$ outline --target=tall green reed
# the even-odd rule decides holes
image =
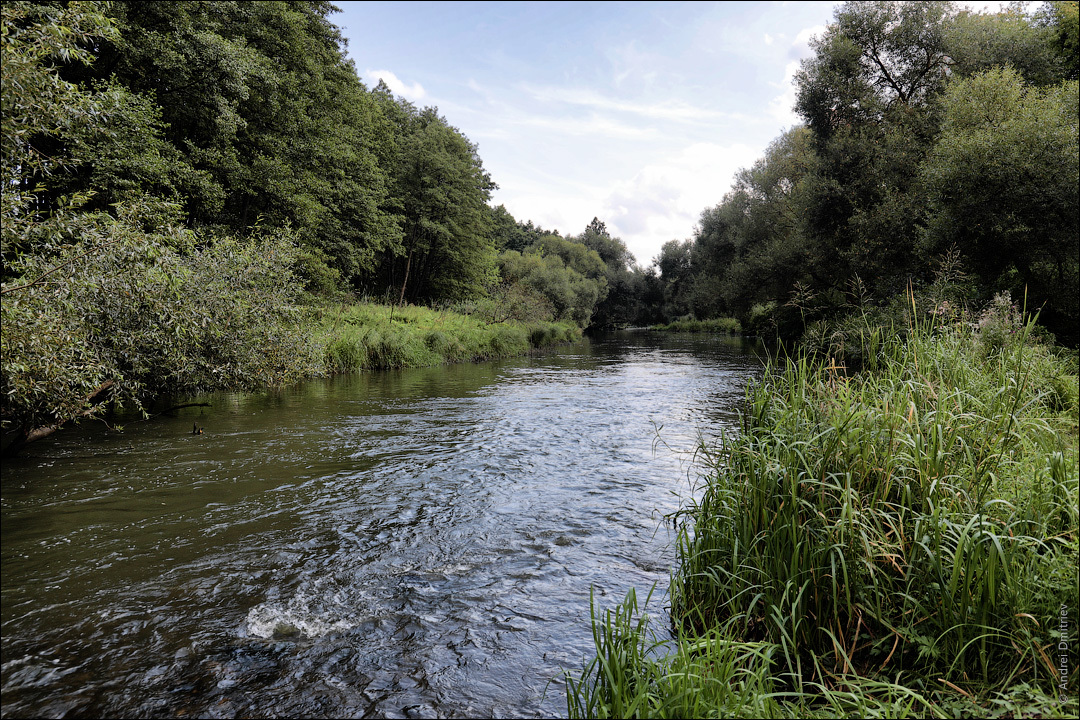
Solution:
[[[1028,377],[1033,369],[1022,334],[1009,354],[980,359],[971,332],[916,326],[908,339],[890,341],[877,348],[878,371],[850,377],[822,362],[800,357],[782,370],[772,369],[748,397],[749,432],[725,440],[700,503],[686,510],[679,550],[682,564],[674,585],[673,613],[683,628],[694,631],[733,619],[743,636],[775,643],[782,649],[783,673],[791,683],[819,681],[824,673],[876,672],[888,666],[990,684],[1013,673],[1026,653],[1019,645],[1025,583],[1037,582],[1037,575],[1021,572],[1037,557],[1053,563],[1061,551],[1060,532],[1075,533],[1076,462],[1054,461],[1056,493],[1039,494],[1039,512],[1024,506],[1031,490],[1008,501],[997,495],[1009,488],[1031,486],[1061,443],[1045,421]],[[1045,671],[1033,664],[1022,674],[1036,677]]]
[[[721,631],[728,642],[756,644],[770,661],[755,690],[783,703],[782,712],[949,715],[951,698],[991,706],[1028,692],[1052,704],[1048,714],[1075,711],[1075,678],[1071,703],[1063,711],[1037,689],[1053,693],[1054,668],[1048,658],[1059,606],[1077,607],[1078,491],[1077,441],[1059,430],[1075,426],[1075,406],[1062,411],[1060,396],[1045,388],[1077,385],[1075,370],[1029,340],[1030,323],[988,348],[978,328],[915,318],[904,335],[867,328],[861,353],[863,372],[853,375],[833,361],[801,357],[768,369],[762,381],[747,391],[741,434],[726,436],[719,448],[701,448],[710,469],[699,497],[676,514],[678,567],[672,582],[670,616],[679,647]],[[626,637],[639,637],[617,622]],[[641,717],[656,714],[627,707]]]

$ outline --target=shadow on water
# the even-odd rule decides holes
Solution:
[[[692,452],[700,432],[708,439],[737,428],[736,406],[748,380],[761,373],[754,351],[724,339],[623,334],[602,336],[553,356],[333,378],[277,393],[214,395],[210,407],[186,408],[112,433],[91,425],[58,434],[4,465],[2,492],[3,610],[2,692],[4,716],[471,716],[545,716],[565,714],[561,671],[578,668],[591,651],[588,597],[593,586],[601,603],[612,605],[629,589],[665,585],[673,555],[663,515],[676,509],[694,474],[687,454],[654,447],[656,426],[671,449]],[[205,427],[204,435],[191,435],[192,423]]]

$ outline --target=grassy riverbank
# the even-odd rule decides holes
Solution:
[[[738,319],[729,317],[702,320],[690,319],[675,320],[669,323],[650,326],[649,330],[655,331],[727,334],[737,335],[742,333],[742,327]]]
[[[1064,358],[1029,339],[1030,327],[997,319],[974,329],[969,325],[916,328],[905,338],[870,329],[864,334],[863,371],[854,376],[834,364],[800,359],[774,368],[747,394],[743,431],[707,453],[710,469],[695,503],[678,513],[678,566],[671,585],[671,625],[675,639],[653,640],[667,620],[652,627],[632,592],[620,607],[593,614],[597,656],[567,687],[571,717],[862,716],[1000,716],[1056,717],[1077,715],[1078,520],[1077,371],[1075,355]],[[1069,671],[1060,688],[1062,659]]]
[[[581,340],[582,330],[572,323],[504,321],[491,323],[478,314],[464,314],[415,306],[400,308],[363,303],[352,305],[329,306],[316,309],[315,341],[322,349],[326,372],[331,374],[351,371],[433,366],[441,364],[525,355],[534,350]]]
[[[38,328],[51,317],[38,306],[36,297],[4,299],[4,433],[1,453],[12,453],[71,422],[96,419],[110,406],[150,412],[161,398],[177,398],[219,390],[257,390],[288,385],[304,379],[351,372],[429,366],[515,356],[582,340],[582,330],[570,322],[493,322],[490,314],[431,309],[417,306],[395,307],[365,303],[298,302],[273,290],[254,294],[240,282],[201,285],[201,302],[195,311],[173,307],[164,289],[145,293],[152,300],[134,306],[100,305],[101,321],[84,330],[76,317],[64,328]],[[58,357],[92,357],[95,363],[62,363]],[[44,353],[48,341],[67,352]]]

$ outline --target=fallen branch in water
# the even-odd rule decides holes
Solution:
[[[73,420],[78,420],[91,416],[96,413],[107,400],[115,381],[111,379],[105,382],[87,398],[89,407],[71,418],[55,424],[25,430],[22,435],[11,442],[3,451],[3,456],[10,456],[15,454],[23,447],[32,442],[48,436],[52,434]]]

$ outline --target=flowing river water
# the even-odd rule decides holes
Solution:
[[[112,431],[97,423],[61,432],[4,461],[2,477],[2,714],[6,717],[529,717],[566,715],[563,670],[577,671],[591,654],[590,588],[600,609],[613,607],[633,587],[642,596],[657,584],[650,610],[660,616],[674,555],[673,533],[665,519],[693,491],[695,444],[735,430],[746,383],[761,374],[761,359],[734,339],[621,333],[540,357],[333,378],[273,394],[214,394],[211,407],[188,408]]]

